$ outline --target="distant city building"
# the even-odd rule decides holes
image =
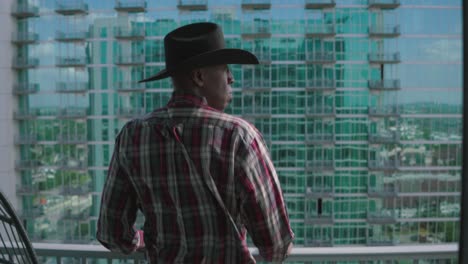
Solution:
[[[457,242],[459,233],[462,123],[462,17],[460,0],[248,0],[185,0],[174,1],[118,0],[93,1],[89,0],[7,0],[16,23],[10,44],[17,52],[12,58],[13,84],[11,90],[17,100],[12,105],[15,128],[13,152],[15,156],[16,193],[23,221],[33,241],[64,241],[68,243],[94,243],[101,194],[116,134],[128,120],[165,105],[172,93],[170,79],[142,84],[136,82],[164,68],[163,35],[179,26],[197,21],[212,21],[222,25],[228,47],[249,49],[262,61],[260,66],[231,66],[235,78],[233,102],[227,111],[250,121],[264,134],[280,178],[296,238],[296,244],[306,246],[385,245]]]

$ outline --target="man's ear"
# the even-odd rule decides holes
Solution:
[[[204,80],[203,71],[200,69],[195,69],[191,71],[190,76],[195,85],[200,88],[204,86]]]

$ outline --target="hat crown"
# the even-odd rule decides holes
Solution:
[[[204,22],[202,23],[197,23],[184,26],[177,29],[169,33],[164,39],[166,68],[169,69],[175,68],[180,63],[195,56],[205,53],[225,48],[224,36],[222,30],[218,25],[213,23]]]
[[[214,23],[205,22],[186,25],[172,31],[165,36],[164,41],[166,69],[161,70],[156,74],[140,81],[145,82],[157,80],[171,76],[181,70],[189,70],[206,66],[224,64],[260,64],[255,55],[246,50],[229,48],[225,48],[224,36],[221,27]]]

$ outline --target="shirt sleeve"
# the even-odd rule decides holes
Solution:
[[[239,148],[238,154],[239,160],[238,174],[241,204],[240,206],[243,222],[261,256],[267,261],[283,261],[287,256],[287,251],[294,238],[294,234],[290,226],[289,219],[278,177],[265,145],[259,137],[254,137],[252,141]]]
[[[119,145],[121,134],[117,137],[113,155],[110,164],[107,177],[102,194],[100,213],[97,225],[97,232],[96,236],[100,243],[111,251],[115,251],[127,254],[134,252],[138,247],[137,231],[134,226],[138,209],[137,204],[137,196],[133,186],[130,181],[129,177],[123,168],[119,160]]]

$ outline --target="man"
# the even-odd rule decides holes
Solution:
[[[144,250],[150,263],[256,263],[246,246],[246,230],[262,256],[267,261],[283,261],[291,250],[294,236],[289,221],[277,175],[260,134],[252,125],[241,119],[222,112],[231,100],[232,94],[231,85],[235,80],[226,64],[258,64],[257,58],[248,51],[224,48],[224,36],[219,26],[212,23],[197,23],[181,27],[169,33],[164,39],[166,63],[166,69],[142,82],[153,81],[168,77],[172,77],[174,92],[167,106],[127,123],[117,137],[115,147],[102,197],[101,209],[98,224],[97,238],[107,248],[125,253]],[[137,210],[141,210],[145,217],[144,230],[136,230],[134,226]]]

